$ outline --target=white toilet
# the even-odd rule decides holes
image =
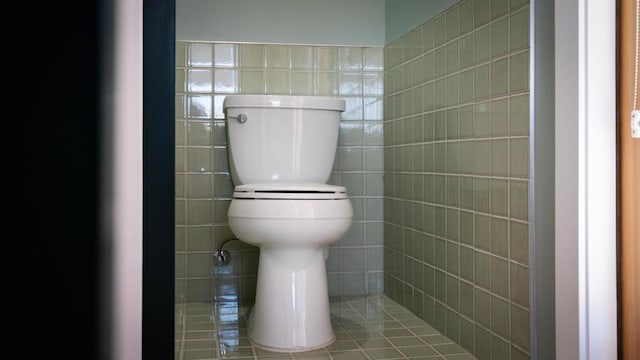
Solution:
[[[313,350],[331,344],[335,338],[330,319],[324,249],[341,238],[352,224],[353,209],[344,187],[326,184],[332,170],[338,139],[340,114],[346,107],[343,99],[307,96],[231,95],[225,98],[223,105],[227,120],[228,150],[231,176],[235,189],[228,213],[229,227],[241,241],[260,247],[256,299],[248,323],[248,337],[254,345],[271,351],[294,352]]]

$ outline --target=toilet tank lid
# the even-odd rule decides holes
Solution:
[[[317,96],[304,96],[282,95],[227,95],[223,102],[223,109],[232,108],[284,108],[307,109],[326,110],[345,111],[345,100],[336,98]]]
[[[326,184],[246,184],[244,185],[235,186],[233,198],[268,199],[347,199],[346,187]]]
[[[239,192],[306,192],[313,193],[311,192],[324,193],[346,193],[346,187],[342,186],[317,183],[298,184],[278,183],[266,183],[264,184],[245,184],[236,186],[234,191]]]

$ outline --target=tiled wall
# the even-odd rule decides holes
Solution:
[[[337,47],[290,45],[186,42],[178,41],[176,48],[176,302],[206,301],[226,296],[238,296],[245,301],[254,298],[259,253],[257,248],[237,241],[230,241],[224,245],[231,253],[231,262],[225,266],[214,266],[212,256],[221,242],[233,237],[229,229],[226,216],[233,190],[228,166],[225,122],[221,105],[225,96],[231,94],[271,94],[316,95],[345,98],[346,106],[340,126],[339,146],[330,183],[346,186],[355,211],[353,225],[344,238],[331,246],[327,265],[330,295],[356,295],[382,293],[383,287],[383,140],[382,136],[383,100],[383,47]]]
[[[528,198],[529,158],[529,5],[527,0],[464,0],[385,47],[384,144],[384,193],[385,245],[384,249],[385,293],[420,316],[481,359],[530,359]]]

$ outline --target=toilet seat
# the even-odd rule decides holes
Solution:
[[[280,200],[330,200],[347,199],[346,187],[326,184],[245,184],[234,187],[233,199]]]

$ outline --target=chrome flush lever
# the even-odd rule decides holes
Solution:
[[[240,123],[246,123],[248,119],[247,115],[245,114],[239,114],[236,116],[227,116],[229,120],[230,119],[235,119]]]

